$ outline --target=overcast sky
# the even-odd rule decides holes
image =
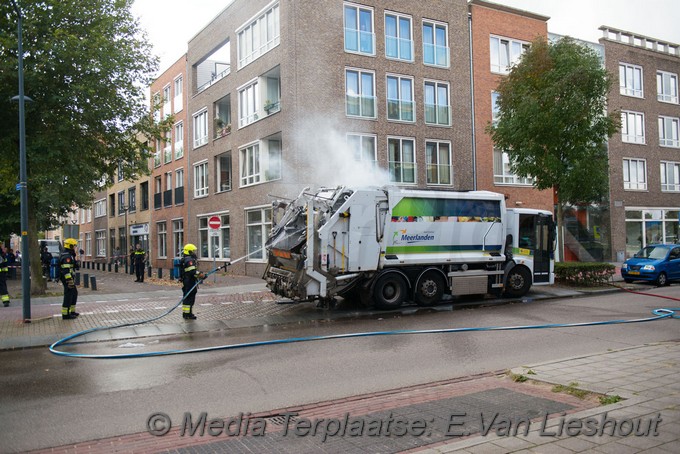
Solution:
[[[493,0],[497,3],[551,17],[547,26],[550,32],[595,42],[602,36],[598,28],[604,25],[645,35],[664,41],[680,44],[680,0]],[[146,30],[157,54],[161,58],[160,67],[161,73],[186,52],[188,41],[195,35],[229,4],[232,0],[135,0],[132,11],[140,18],[142,27]]]

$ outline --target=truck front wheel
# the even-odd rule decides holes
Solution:
[[[406,281],[400,274],[394,273],[388,273],[379,277],[375,283],[373,291],[374,302],[376,307],[382,309],[392,309],[399,308],[406,299],[408,291]]]
[[[523,266],[516,266],[511,269],[507,277],[504,295],[508,297],[520,297],[527,294],[531,286],[531,274],[527,268]]]

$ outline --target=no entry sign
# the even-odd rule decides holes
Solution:
[[[211,216],[208,221],[208,225],[211,229],[215,229],[216,230],[221,228],[221,221],[219,217],[217,216]]]

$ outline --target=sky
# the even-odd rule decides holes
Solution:
[[[547,24],[549,32],[595,42],[603,35],[598,28],[604,25],[640,34],[660,40],[680,44],[680,27],[677,22],[680,17],[680,0],[492,0],[497,3],[551,17]],[[146,30],[155,52],[160,58],[160,72],[164,71],[187,51],[187,42],[203,28],[233,0],[136,0],[132,8],[133,13],[140,18],[142,28]]]

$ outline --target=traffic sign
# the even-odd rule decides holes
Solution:
[[[211,229],[215,229],[216,230],[221,228],[221,222],[220,217],[216,216],[211,216],[208,221],[208,225]]]

